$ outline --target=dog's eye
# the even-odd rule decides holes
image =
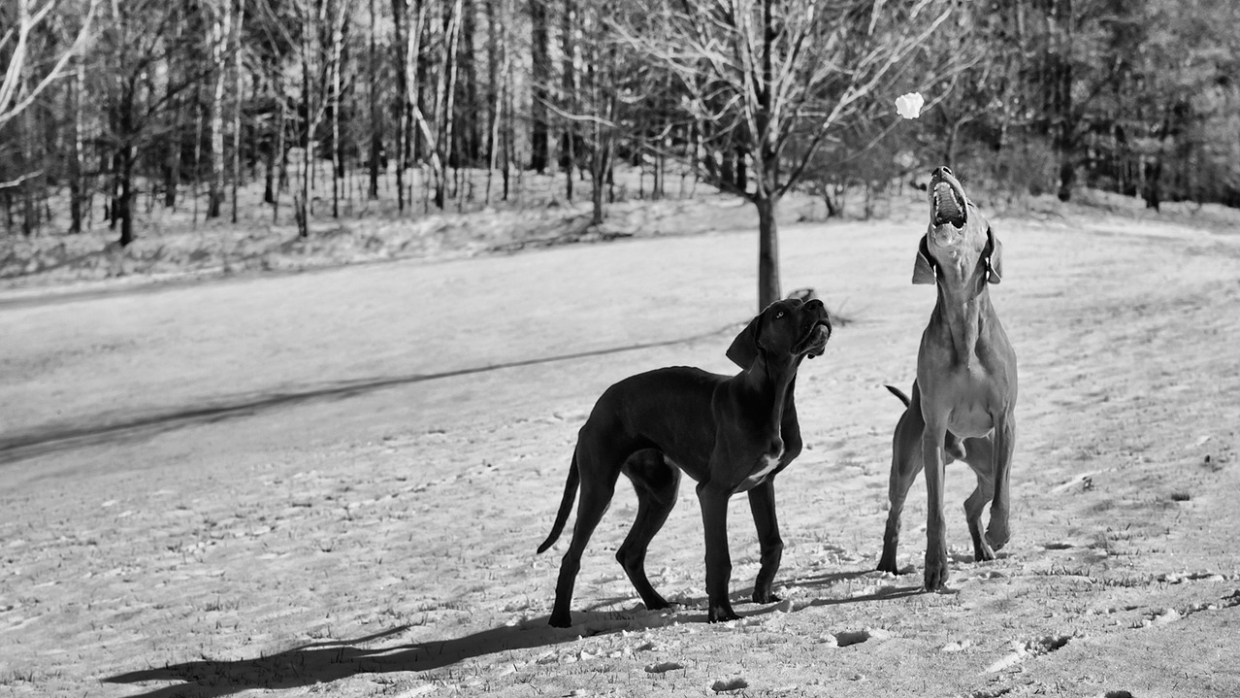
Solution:
[[[785,316],[785,312],[781,310],[776,312],[775,319],[780,319],[784,317]]]

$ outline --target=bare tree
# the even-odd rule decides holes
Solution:
[[[485,0],[488,34],[487,67],[489,91],[488,97],[491,121],[488,127],[488,166],[484,196],[484,206],[490,206],[493,175],[500,163],[501,152],[507,151],[503,140],[504,134],[501,128],[509,85],[506,79],[510,57],[506,24],[500,15],[506,16],[506,0]]]
[[[379,164],[383,143],[379,112],[378,85],[379,64],[376,59],[377,51],[376,33],[377,23],[376,5],[375,0],[369,0],[369,26],[367,71],[368,75],[368,96],[370,137],[368,162],[369,180],[367,195],[367,200],[377,200],[379,196]]]
[[[398,209],[403,212],[406,200],[405,171],[409,168],[414,150],[414,114],[420,99],[420,88],[418,67],[421,53],[421,42],[428,9],[425,0],[392,0],[394,27],[394,54],[397,83],[396,104],[398,113],[395,143],[396,151],[396,180],[398,196]]]
[[[531,19],[532,93],[531,118],[532,122],[530,167],[541,174],[547,167],[549,158],[548,125],[547,110],[549,103],[549,88],[551,80],[551,61],[549,51],[549,21],[548,12],[549,0],[529,0],[529,10]]]
[[[224,108],[223,104],[227,73],[227,49],[232,33],[233,0],[219,0],[214,6],[208,5],[212,14],[209,36],[211,57],[214,70],[212,96],[209,105],[210,156],[211,170],[207,218],[220,217],[220,205],[224,197]]]
[[[49,0],[41,9],[32,10],[30,0],[17,0],[17,26],[8,28],[0,37],[0,51],[12,44],[12,53],[3,78],[0,82],[0,127],[32,104],[44,90],[56,80],[66,74],[65,67],[74,54],[80,50],[89,34],[90,28],[99,0],[91,0],[81,29],[72,45],[62,54],[42,77],[36,78],[34,86],[26,90],[23,77],[31,32],[48,17],[57,4],[57,0]]]
[[[331,128],[332,136],[331,142],[332,176],[332,216],[338,219],[342,170],[340,120],[342,81],[342,58],[347,15],[344,1],[336,0],[330,8],[331,45],[328,68],[331,82],[330,89]]]
[[[797,183],[808,161],[834,128],[854,114],[862,102],[885,84],[891,73],[941,26],[952,10],[946,0],[887,2],[879,0],[719,0],[705,6],[682,0],[665,6],[655,6],[639,20],[646,26],[618,28],[635,48],[645,50],[657,64],[670,71],[686,91],[685,109],[702,128],[706,146],[702,162],[708,181],[755,204],[759,218],[758,300],[760,309],[780,297],[778,257],[777,208],[782,197]],[[752,174],[742,183],[737,176],[728,177],[728,159],[736,156],[735,165],[752,167]],[[795,140],[799,145],[795,159],[785,158],[788,145]],[[650,32],[660,37],[650,42]]]
[[[241,177],[241,115],[243,76],[242,69],[243,29],[245,18],[245,0],[238,0],[236,27],[236,39],[233,50],[234,88],[233,137],[231,203],[231,222],[235,225],[238,221],[238,193]]]
[[[0,33],[0,52],[9,52],[9,60],[0,79],[0,128],[31,106],[48,87],[67,73],[66,68],[73,57],[81,51],[88,38],[99,0],[90,0],[78,34],[68,49],[52,61],[51,67],[44,72],[39,62],[28,61],[31,34],[49,17],[58,4],[58,0],[48,0],[41,8],[33,9],[31,0],[16,0],[16,23]],[[18,186],[27,179],[38,176],[39,172],[26,172],[8,182],[0,182],[0,189]]]
[[[329,0],[302,0],[291,5],[300,22],[299,37],[299,54],[301,78],[301,96],[304,112],[303,129],[300,135],[304,147],[301,156],[298,185],[293,194],[294,214],[300,237],[308,237],[311,211],[311,192],[318,130],[326,110],[327,102],[322,85],[315,87],[316,77],[320,75],[321,59],[325,52],[321,46],[315,47],[316,27],[321,26],[327,21]]]
[[[112,4],[112,13],[97,37],[100,47],[96,66],[107,78],[101,81],[100,101],[105,127],[97,142],[105,157],[109,157],[113,196],[109,206],[111,224],[120,224],[119,244],[126,246],[134,239],[133,204],[147,153],[158,148],[167,134],[166,117],[180,93],[199,83],[211,68],[195,68],[188,45],[168,40],[179,10],[177,6],[158,0],[136,1]],[[186,66],[185,70],[168,70],[174,64]]]
[[[561,15],[561,110],[571,113],[577,112],[576,95],[577,90],[575,33],[579,30],[576,24],[577,19],[576,0],[564,0]],[[560,158],[566,181],[565,198],[571,203],[574,194],[573,187],[576,130],[574,122],[570,119],[565,121],[562,137]]]
[[[564,48],[561,107],[549,105],[565,123],[564,146],[565,169],[567,178],[566,197],[571,201],[573,194],[572,181],[574,164],[579,156],[588,168],[592,189],[592,226],[604,223],[604,194],[612,167],[616,141],[621,131],[621,91],[628,94],[627,101],[644,110],[648,86],[642,83],[644,71],[634,70],[622,86],[620,76],[629,65],[621,65],[626,56],[621,44],[608,34],[608,18],[622,11],[612,0],[577,1],[565,0],[562,32],[568,36],[562,38]],[[574,47],[574,35],[578,40]]]

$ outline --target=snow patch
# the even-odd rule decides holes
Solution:
[[[1071,636],[1058,636],[1051,635],[1023,642],[1015,641],[1011,642],[1012,652],[991,664],[983,673],[998,673],[1030,658],[1046,654],[1060,649],[1068,644],[1072,638]]]

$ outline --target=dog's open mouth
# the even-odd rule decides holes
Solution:
[[[957,229],[963,228],[967,221],[967,204],[961,191],[950,181],[936,177],[930,190],[932,226],[938,227],[950,224]]]

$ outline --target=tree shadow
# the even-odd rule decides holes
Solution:
[[[63,423],[47,425],[0,439],[0,466],[47,454],[108,443],[147,439],[181,428],[252,416],[285,407],[321,401],[346,399],[381,390],[430,381],[514,368],[554,363],[688,343],[714,337],[734,328],[730,326],[716,330],[678,338],[562,354],[433,373],[423,373],[332,382],[301,390],[271,393],[241,394],[218,400],[214,404],[132,417],[118,421],[106,422],[107,417],[87,418],[81,423]]]

